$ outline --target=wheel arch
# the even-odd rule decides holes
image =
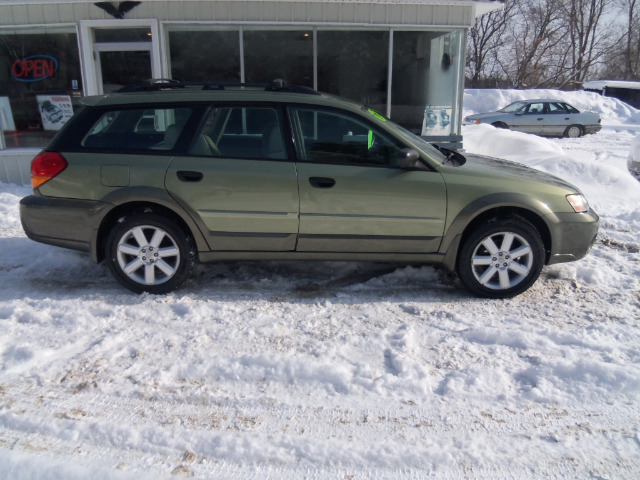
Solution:
[[[545,259],[544,264],[548,264],[553,244],[551,229],[544,219],[545,214],[551,213],[542,202],[518,202],[486,205],[491,202],[492,196],[478,200],[484,207],[470,206],[459,213],[457,217],[453,220],[441,245],[440,252],[445,254],[444,264],[450,271],[455,271],[457,266],[461,246],[473,230],[482,224],[492,220],[513,217],[524,220],[531,224],[539,233],[543,242],[545,251]]]
[[[93,244],[92,255],[95,261],[100,262],[104,259],[106,242],[110,229],[123,217],[144,212],[152,212],[163,216],[171,220],[182,230],[193,238],[198,251],[208,250],[208,245],[193,219],[164,191],[158,189],[144,188],[140,189],[123,189],[104,199],[115,206],[104,216],[96,233]]]

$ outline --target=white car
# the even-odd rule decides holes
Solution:
[[[476,114],[465,117],[463,123],[467,125],[485,123],[500,128],[506,128],[523,132],[546,136],[579,137],[583,135],[600,131],[601,127],[601,120],[599,114],[594,112],[581,112],[574,107],[567,103],[553,99],[522,100],[515,102],[496,112]]]

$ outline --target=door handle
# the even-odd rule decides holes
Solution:
[[[309,183],[315,188],[332,188],[336,183],[335,179],[326,177],[309,177]]]
[[[202,172],[192,171],[177,171],[176,174],[178,178],[182,181],[187,182],[198,182],[203,179],[203,174]]]
[[[537,118],[538,121],[542,121],[544,119],[542,118]]]

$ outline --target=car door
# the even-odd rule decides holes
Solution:
[[[207,238],[210,248],[217,251],[290,251],[294,250],[298,228],[299,205],[295,163],[289,159],[285,141],[281,111],[277,106],[235,105],[211,106],[187,153],[175,157],[166,174],[166,189],[194,218]]]
[[[365,117],[339,110],[301,106],[291,108],[290,116],[293,121],[298,155],[301,160],[297,163],[300,198],[300,224],[297,251],[312,252],[401,252],[424,253],[437,251],[443,234],[446,212],[446,191],[444,181],[438,172],[427,169],[402,169],[397,164],[404,144],[369,122]]]
[[[545,133],[550,136],[561,136],[564,134],[566,127],[574,123],[578,123],[572,120],[575,114],[570,113],[564,104],[560,102],[547,102],[547,109],[548,113],[545,117]]]
[[[544,134],[545,102],[534,102],[529,104],[523,109],[516,114],[516,126],[513,128],[526,133],[539,134]]]

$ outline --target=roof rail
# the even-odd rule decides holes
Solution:
[[[221,90],[234,89],[250,89],[279,92],[308,94],[319,95],[319,92],[309,87],[293,85],[288,85],[281,79],[274,80],[270,83],[244,83],[222,82],[183,82],[176,80],[159,78],[161,79],[149,79],[142,82],[125,86],[117,90],[115,93],[144,92],[153,91],[163,91],[181,89]]]

